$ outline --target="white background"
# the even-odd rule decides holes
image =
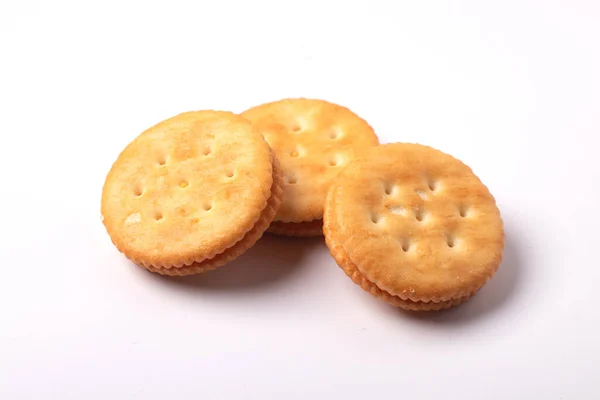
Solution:
[[[337,1],[213,1],[188,2],[66,1],[1,1],[0,15],[0,399],[443,399],[600,399],[600,312],[597,304],[600,281],[600,216],[600,1]],[[505,259],[498,273],[472,301],[452,311],[414,318],[364,293],[334,264],[322,240],[265,239],[236,262],[204,276],[187,279],[166,279],[131,265],[114,249],[99,219],[100,194],[106,173],[122,148],[144,129],[179,112],[209,108],[238,112],[262,102],[296,96],[323,98],[349,107],[370,122],[383,142],[412,141],[432,145],[468,163],[495,195],[506,225]]]

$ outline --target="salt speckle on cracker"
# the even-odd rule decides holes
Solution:
[[[130,224],[139,223],[141,220],[141,216],[139,212],[138,213],[134,213],[129,215],[125,220],[125,224]]]

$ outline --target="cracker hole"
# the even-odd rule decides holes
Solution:
[[[227,177],[230,178],[234,177],[234,175],[235,175],[233,171],[228,171],[226,174]]]
[[[384,189],[386,195],[391,195],[394,191],[395,187],[396,186],[390,183],[386,183]]]
[[[331,159],[330,157],[329,164],[330,166],[334,167],[338,166],[342,164],[342,158],[338,155],[334,155]]]
[[[212,204],[208,203],[206,203],[203,205],[203,209],[206,211],[210,211],[213,207]]]
[[[407,239],[403,239],[402,242],[401,247],[404,252],[408,252],[410,248],[410,241]]]
[[[300,133],[302,130],[302,128],[300,124],[299,123],[295,123],[290,126],[290,130],[294,133]]]
[[[439,184],[435,181],[431,180],[428,181],[428,186],[429,190],[433,192],[437,189],[438,185]]]
[[[456,241],[455,236],[451,234],[447,234],[446,236],[446,240],[448,247],[452,248],[455,247],[456,243]]]
[[[157,159],[158,164],[161,166],[167,165],[166,164],[166,156],[162,155]]]
[[[329,133],[329,138],[332,139],[336,139],[340,137],[341,135],[340,130],[336,128],[335,127],[331,129]]]
[[[463,206],[460,206],[459,209],[459,213],[460,217],[465,218],[467,216],[468,212],[468,211],[467,207]]]
[[[382,218],[383,217],[378,214],[372,214],[371,216],[371,220],[374,224],[378,224],[382,219]]]
[[[179,185],[182,188],[186,188],[190,185],[189,184],[188,182],[184,180],[185,181],[181,181]]]
[[[163,219],[163,213],[160,211],[156,211],[154,217],[156,221],[159,221]]]
[[[135,197],[141,197],[143,193],[143,191],[140,185],[136,185],[134,188],[133,193]]]
[[[290,154],[291,157],[297,157],[299,156],[299,152],[297,151],[292,151]]]
[[[209,156],[207,155],[211,154],[212,150],[210,146],[205,146],[202,151],[202,154],[205,156]]]
[[[297,178],[293,176],[289,176],[291,177],[287,177],[286,182],[289,184],[296,184],[297,182]]]
[[[425,216],[425,215],[424,211],[420,210],[417,210],[415,214],[415,217],[417,221],[422,222],[424,220]]]

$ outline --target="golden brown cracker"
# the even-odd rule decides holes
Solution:
[[[104,224],[115,246],[136,264],[157,268],[179,268],[213,258],[243,239],[260,219],[272,195],[273,175],[273,155],[262,135],[245,119],[230,112],[214,111],[183,112],[144,131],[122,151],[108,174],[103,188],[101,210]]]
[[[350,164],[333,183],[328,194],[324,219],[324,231],[329,248],[336,261],[349,276],[365,290],[394,305],[413,310],[441,309],[462,303],[471,297],[494,275],[501,261],[504,244],[503,224],[495,200],[486,187],[473,173],[470,168],[455,158],[426,146],[398,143],[379,146]]]
[[[282,204],[275,221],[298,223],[322,219],[323,207],[328,187],[335,176],[354,158],[369,148],[378,144],[378,139],[370,125],[346,107],[321,100],[301,99],[286,99],[259,105],[240,114],[251,121],[258,130],[262,132],[270,146],[276,153],[283,170],[285,184]]]

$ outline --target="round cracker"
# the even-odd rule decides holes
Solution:
[[[104,224],[115,246],[136,264],[164,268],[177,268],[212,258],[238,242],[254,227],[271,196],[273,177],[272,155],[267,143],[246,119],[229,112],[213,111],[198,111],[183,113],[159,123],[141,134],[123,150],[109,172],[103,188],[101,209]]]
[[[501,261],[504,244],[504,233],[502,220],[494,198],[486,187],[465,164],[451,156],[426,146],[398,143],[379,146],[350,164],[334,181],[328,194],[324,219],[324,230],[328,245],[336,261],[352,279],[367,291],[397,306],[413,310],[441,309],[462,303],[472,296],[494,275]]]
[[[262,132],[270,146],[275,151],[283,170],[285,181],[282,205],[276,217],[276,221],[297,223],[321,219],[326,195],[330,184],[337,174],[353,159],[369,148],[378,144],[378,139],[370,125],[348,108],[321,100],[309,99],[285,99],[254,107],[240,114],[252,122],[257,129]]]

